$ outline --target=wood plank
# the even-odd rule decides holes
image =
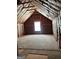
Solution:
[[[48,59],[48,56],[46,55],[40,55],[32,54],[28,54],[27,58],[25,59]]]

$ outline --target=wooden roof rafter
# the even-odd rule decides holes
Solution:
[[[53,3],[49,1],[45,0],[48,3],[51,5],[55,6],[57,8],[59,9],[61,8],[60,5],[57,5],[55,2]],[[60,3],[59,4],[60,4]]]
[[[21,5],[19,4],[25,5],[23,4],[34,2],[29,0],[27,3],[26,0],[25,1],[23,0],[25,2],[20,1],[22,0],[17,0],[17,5]]]
[[[59,10],[55,8],[56,7],[57,7],[57,6],[53,4],[55,6],[55,7],[52,7],[51,5],[43,0],[34,0],[39,3],[39,1],[41,5],[45,6],[46,5],[52,9],[56,11],[59,11],[60,9]]]
[[[47,10],[53,11],[52,12],[57,14],[58,12],[54,10],[43,4],[43,5],[40,3],[38,4],[42,5],[45,9],[46,7],[46,11]],[[38,2],[37,0],[36,2]]]
[[[30,11],[29,9],[31,9],[36,6],[32,4],[33,1],[30,0],[28,2],[26,2],[26,0],[23,3],[21,3],[22,4],[22,7],[19,13],[18,13],[18,16],[22,10],[26,8],[26,12],[24,14],[29,10]],[[27,3],[27,4],[26,3]],[[26,4],[26,5],[25,4]]]
[[[27,12],[29,11],[36,10],[35,8],[33,9],[28,9],[23,12],[25,13],[23,13],[18,17],[20,18]]]

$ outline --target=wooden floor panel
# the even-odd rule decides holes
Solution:
[[[32,54],[28,54],[27,58],[25,59],[48,59],[48,56],[44,55],[40,55]]]

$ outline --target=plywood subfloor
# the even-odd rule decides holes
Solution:
[[[37,49],[50,50],[58,50],[58,45],[56,40],[53,35],[26,35],[26,36],[18,38],[18,43],[17,41],[18,45],[18,48],[22,48],[33,49]]]
[[[32,54],[28,54],[27,58],[25,59],[48,59],[48,56],[44,55],[40,55]]]

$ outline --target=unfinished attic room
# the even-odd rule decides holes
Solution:
[[[61,59],[61,0],[17,0],[17,59]]]

